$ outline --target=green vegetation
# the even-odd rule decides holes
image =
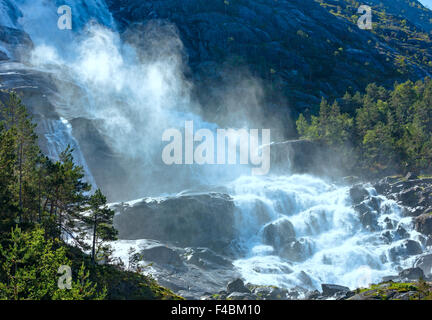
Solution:
[[[432,61],[432,54],[429,49],[432,45],[432,38],[428,32],[411,23],[406,20],[405,10],[401,10],[400,14],[393,14],[386,8],[381,3],[381,6],[372,6],[373,24],[373,29],[370,31],[383,42],[392,46],[404,55],[393,55],[389,52],[387,52],[389,61],[393,61],[396,69],[401,74],[408,74],[411,66],[415,65],[431,71]],[[354,0],[337,1],[327,0],[314,0],[331,13],[336,16],[343,18],[355,24],[360,16],[357,12],[359,6],[366,3]],[[426,22],[432,18],[432,14],[429,10],[418,7],[418,11],[422,14],[415,17],[416,21],[428,23]],[[386,50],[378,44],[372,44],[384,51]],[[398,3],[398,6],[403,7],[404,4]]]
[[[168,290],[159,286],[156,281],[137,272],[125,271],[122,263],[115,263],[111,257],[111,251],[106,241],[116,240],[116,231],[113,227],[114,212],[107,207],[106,199],[99,189],[91,195],[91,186],[85,182],[83,168],[75,165],[72,154],[73,150],[68,147],[60,156],[60,160],[54,162],[42,154],[37,144],[37,137],[34,131],[35,127],[16,92],[1,92],[7,98],[0,106],[0,299],[30,300],[71,299],[174,299],[180,298]],[[59,285],[63,266],[68,266],[73,274],[69,285],[64,288]]]
[[[421,172],[425,174],[431,173],[432,165],[432,79],[427,79],[415,83],[408,81],[402,84],[395,84],[394,89],[388,90],[371,83],[367,88],[365,94],[357,93],[353,96],[347,93],[343,98],[331,104],[323,99],[320,106],[319,116],[312,115],[309,120],[302,114],[298,118],[296,125],[301,138],[319,141],[325,145],[332,151],[340,155],[341,159],[346,159],[343,163],[344,169],[365,175],[404,173],[408,171]]]
[[[432,300],[432,284],[423,280],[419,280],[418,282],[410,283],[385,282],[378,284],[372,284],[369,288],[357,289],[356,293],[368,298],[372,298],[382,300],[400,300],[404,294],[408,294],[408,300]],[[405,301],[407,299],[404,297]]]

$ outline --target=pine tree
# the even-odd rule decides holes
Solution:
[[[85,227],[82,223],[84,213],[87,209],[89,198],[87,194],[90,190],[91,186],[83,180],[85,175],[83,168],[74,164],[73,157],[73,150],[68,146],[66,150],[60,154],[60,160],[54,163],[47,161],[45,169],[47,173],[46,184],[45,198],[43,206],[43,211],[47,213],[47,217],[48,229],[51,237],[61,238],[65,236],[74,240],[76,244],[83,248],[87,247],[83,238]]]
[[[30,223],[34,222],[34,210],[37,203],[35,197],[35,190],[37,186],[36,181],[36,163],[40,154],[40,150],[37,144],[37,137],[35,130],[36,125],[32,123],[32,120],[17,93],[13,91],[8,93],[8,98],[5,104],[0,101],[0,118],[6,131],[13,130],[15,135],[14,144],[15,156],[16,160],[14,169],[17,180],[14,186],[14,194],[16,198],[16,202],[19,209],[18,213],[19,217],[19,223]]]
[[[0,235],[3,235],[11,230],[11,228],[15,223],[16,213],[18,209],[14,204],[12,186],[16,183],[13,169],[16,161],[16,156],[14,152],[15,138],[14,131],[12,130],[6,131],[1,123],[0,125]]]
[[[108,248],[103,246],[103,241],[112,241],[117,239],[117,232],[113,225],[113,220],[115,212],[107,207],[107,202],[106,198],[98,188],[90,199],[90,208],[91,212],[87,220],[89,224],[91,223],[93,231],[92,232],[92,249],[91,254],[92,262],[95,263],[97,256],[105,253]]]

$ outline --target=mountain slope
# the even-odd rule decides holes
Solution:
[[[431,55],[432,51],[428,23],[432,13],[415,1],[365,1],[374,6],[375,31],[361,30],[356,26],[358,2],[347,0],[302,1],[296,0],[265,0],[253,1],[247,0],[215,1],[167,0],[140,1],[134,0],[107,0],[108,5],[121,29],[130,29],[134,23],[145,23],[152,19],[163,19],[176,24],[185,47],[194,78],[198,84],[198,92],[203,103],[219,113],[224,111],[223,106],[207,102],[216,99],[222,102],[215,87],[222,85],[228,86],[237,80],[233,68],[243,66],[254,76],[264,80],[264,85],[269,93],[267,102],[274,102],[296,112],[308,108],[314,108],[322,96],[330,98],[342,96],[346,91],[363,90],[368,83],[376,82],[390,87],[396,81],[421,78],[432,73]],[[421,17],[415,19],[420,11]],[[281,111],[279,106],[274,112]]]

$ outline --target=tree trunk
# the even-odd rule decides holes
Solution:
[[[97,221],[97,216],[96,212],[94,218],[93,235],[92,252],[92,263],[95,264],[95,255],[96,239]]]

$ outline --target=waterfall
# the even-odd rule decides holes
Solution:
[[[352,206],[348,187],[342,187],[330,184],[318,178],[306,175],[292,175],[262,178],[252,177],[243,177],[231,183],[229,187],[238,209],[236,227],[239,231],[239,244],[243,251],[234,263],[245,279],[251,283],[265,285],[272,285],[289,288],[297,286],[320,289],[320,283],[334,283],[344,285],[353,289],[380,281],[382,277],[397,273],[400,268],[411,267],[414,257],[398,255],[398,250],[408,238],[420,243],[421,237],[412,227],[411,218],[404,218],[398,205],[393,201],[377,195],[372,187],[369,191],[373,201],[378,204],[379,216],[375,230],[371,231],[364,228]],[[263,231],[270,224],[282,226],[277,237],[287,237],[291,229],[286,227],[287,221],[293,228],[295,238],[287,248],[279,248],[277,243],[272,246],[265,242]],[[396,238],[390,241],[384,236],[387,232],[396,232],[401,225],[408,232],[408,236]],[[393,221],[393,227],[386,226],[389,220]]]
[[[69,122],[65,118],[60,118],[60,120],[45,119],[41,120],[39,124],[42,128],[43,132],[45,132],[44,136],[47,141],[47,149],[48,153],[47,156],[54,161],[58,161],[61,153],[69,146],[73,149],[72,155],[73,155],[75,164],[82,167],[84,171],[87,183],[91,184],[94,190],[98,187],[93,177],[85,159],[82,153],[79,145],[72,134],[72,128]]]

